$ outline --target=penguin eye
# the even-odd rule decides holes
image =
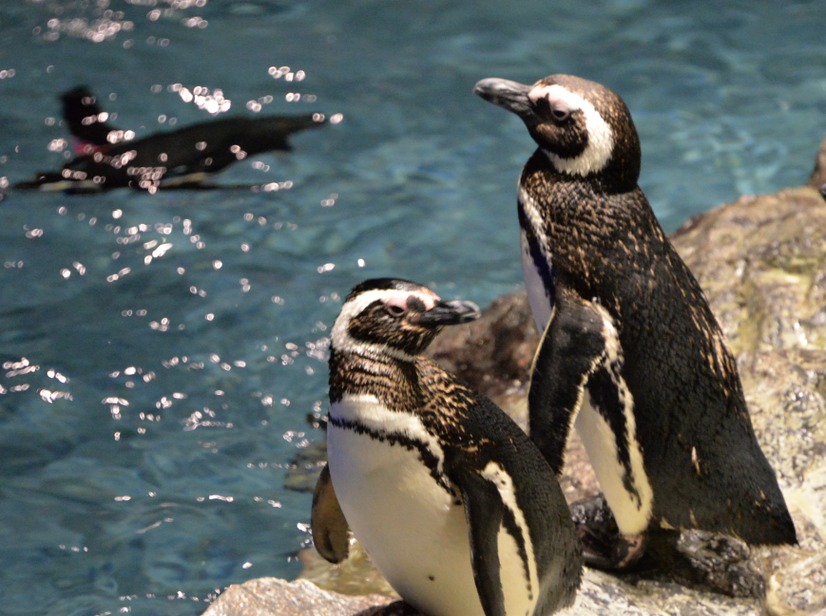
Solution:
[[[540,97],[534,103],[539,114],[544,116],[550,114],[555,122],[564,122],[570,117],[571,111],[570,107],[566,102],[555,97],[551,95]]]
[[[406,306],[401,305],[396,303],[386,303],[385,308],[386,313],[392,317],[397,318],[402,316],[407,312]]]

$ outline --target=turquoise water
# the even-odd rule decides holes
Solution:
[[[494,75],[529,82],[552,72],[571,72],[605,83],[621,93],[634,114],[643,143],[642,185],[668,231],[695,214],[745,193],[762,193],[804,183],[826,126],[826,18],[817,2],[661,2],[633,0],[574,3],[525,1],[512,8],[490,1],[277,2],[45,0],[0,3],[0,182],[6,185],[59,165],[68,154],[55,95],[82,82],[97,92],[117,124],[143,134],[209,118],[209,111],[180,95],[201,86],[205,103],[230,100],[229,113],[296,113],[317,110],[342,121],[295,137],[293,153],[262,155],[235,165],[218,179],[229,184],[277,184],[279,191],[162,192],[154,196],[126,191],[84,197],[8,191],[0,206],[0,608],[3,614],[196,614],[225,585],[260,576],[294,577],[301,570],[294,554],[308,543],[309,495],[282,488],[290,459],[322,435],[306,418],[326,411],[326,336],[344,293],[361,278],[396,274],[431,284],[444,295],[482,303],[520,286],[514,192],[519,169],[534,147],[519,121],[470,94],[476,79]]]

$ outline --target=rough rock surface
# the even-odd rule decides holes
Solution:
[[[751,549],[737,541],[687,532],[678,541],[691,573],[660,565],[640,573],[618,577],[587,569],[572,614],[698,614],[773,615],[826,614],[826,204],[814,188],[805,187],[759,197],[746,197],[691,220],[673,235],[674,244],[702,285],[736,355],[755,430],[766,455],[775,468],[798,531],[800,547]],[[322,614],[392,615],[408,613],[360,553],[341,566],[331,567],[309,552],[302,555],[306,565],[305,575],[318,583],[261,579],[230,587],[207,612],[208,616]],[[525,381],[537,338],[523,293],[498,299],[477,323],[445,332],[432,347],[433,356],[499,402],[519,420],[525,413]],[[597,488],[580,443],[572,438],[563,486],[569,501],[594,494]],[[381,592],[380,596],[342,598],[334,589],[354,593]]]
[[[221,595],[220,599],[211,605],[203,616],[283,616],[292,615],[341,616],[345,614],[357,614],[364,616],[379,613],[376,611],[393,600],[377,595],[350,596],[323,590],[308,580],[297,580],[290,582],[276,578],[257,578],[245,583],[231,586]]]

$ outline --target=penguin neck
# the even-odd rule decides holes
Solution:
[[[524,167],[519,185],[519,209],[520,223],[530,251],[528,255],[533,263],[552,265],[552,278],[538,266],[534,266],[545,282],[546,291],[554,292],[559,285],[571,288],[585,298],[598,297],[615,318],[624,313],[629,321],[631,307],[645,304],[642,299],[655,291],[654,278],[645,275],[635,278],[639,285],[617,285],[616,280],[627,279],[629,272],[650,272],[658,259],[667,260],[672,268],[685,269],[666,237],[642,190],[636,185],[621,193],[606,192],[605,183],[596,178],[574,177],[554,170],[542,150],[537,150]],[[642,250],[638,242],[642,236],[649,239]]]
[[[561,163],[565,160],[555,154],[539,146],[526,164],[525,169],[536,167],[546,170],[555,182],[568,182],[588,184],[597,192],[611,194],[630,192],[637,187],[640,169],[639,157],[634,158],[633,153],[627,156],[623,156],[614,152],[603,167],[590,172],[580,172],[569,169]]]
[[[556,235],[556,231],[562,229],[567,230],[575,220],[577,227],[589,227],[596,226],[594,202],[600,194],[604,194],[599,177],[582,177],[559,171],[553,166],[543,150],[538,149],[525,165],[520,178],[518,192],[519,218],[520,224],[527,234],[535,238],[546,258],[565,250],[569,241]],[[590,238],[578,238],[579,243]]]
[[[418,383],[417,372],[417,357],[395,356],[385,352],[379,352],[369,347],[354,351],[342,351],[332,348],[329,363],[330,370],[329,381],[331,402],[336,402],[346,395],[370,394],[381,400],[386,401],[399,395],[414,395],[413,388]]]
[[[572,176],[554,169],[542,150],[538,150],[525,166],[519,184],[519,218],[525,244],[522,270],[531,272],[534,284],[539,289],[532,305],[548,301],[553,303],[557,285],[573,287],[584,297],[599,296],[614,307],[603,287],[606,271],[616,267],[616,246],[618,241],[628,241],[620,230],[637,225],[635,208],[612,208],[600,178]]]

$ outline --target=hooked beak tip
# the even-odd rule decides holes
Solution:
[[[533,86],[521,84],[517,82],[499,78],[486,78],[476,82],[472,93],[491,103],[514,113],[527,122],[534,114],[528,94]]]
[[[431,309],[421,314],[419,319],[419,323],[424,325],[441,326],[461,324],[473,321],[477,319],[481,316],[481,312],[478,306],[473,302],[458,300],[446,302],[439,302]]]

